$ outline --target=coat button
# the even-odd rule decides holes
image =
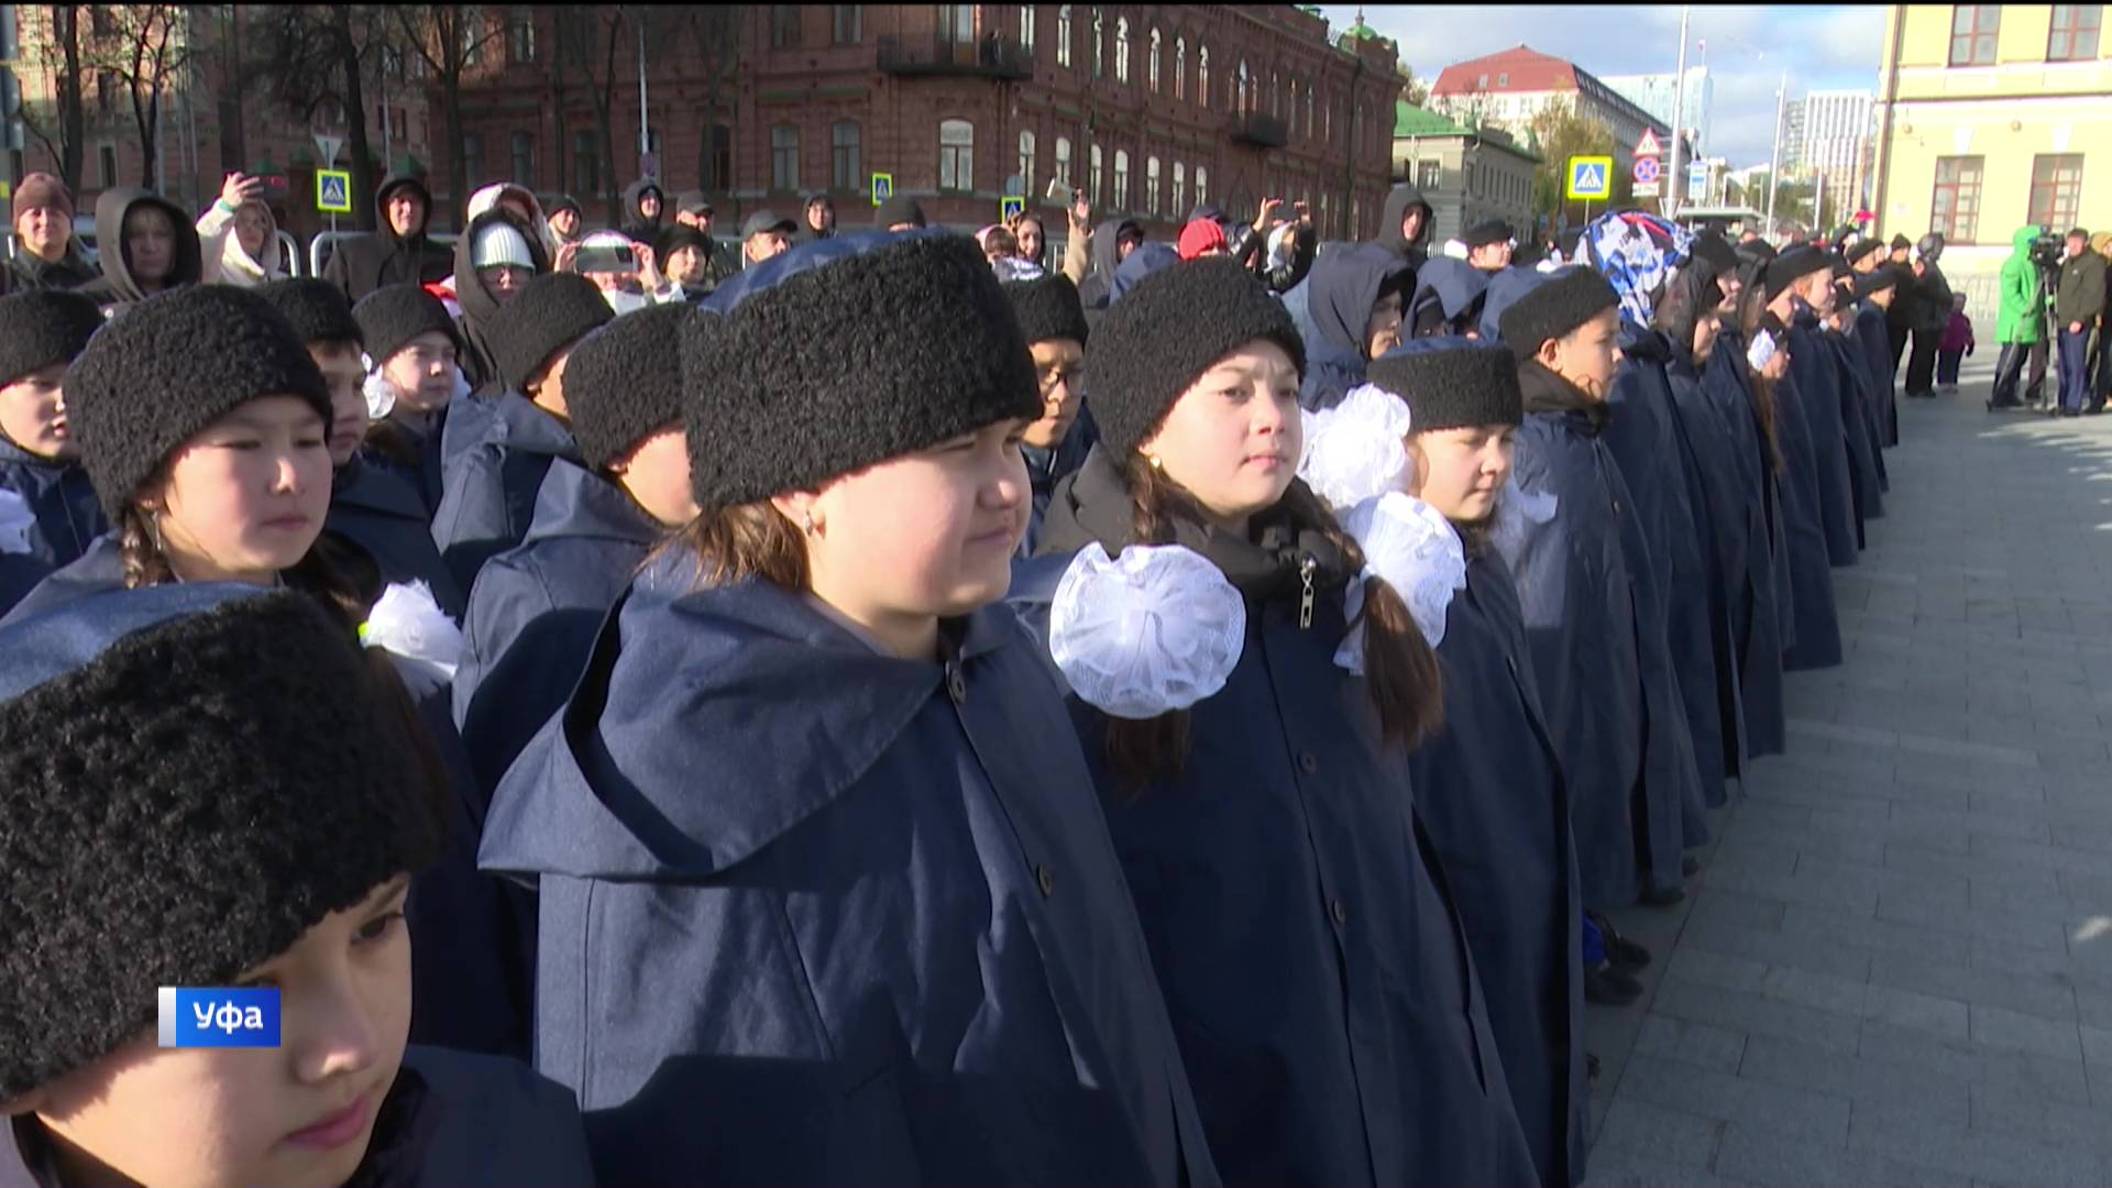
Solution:
[[[1340,898],[1330,900],[1330,912],[1335,923],[1339,926],[1347,926],[1348,914],[1346,906]]]
[[[1047,864],[1037,864],[1036,869],[1036,877],[1039,888],[1045,899],[1053,894],[1053,873]]]
[[[1316,772],[1318,767],[1317,757],[1310,751],[1300,752],[1298,759],[1299,768],[1306,774],[1312,774]]]
[[[967,692],[964,675],[957,663],[949,663],[946,668],[946,683],[949,695],[956,704],[964,704]]]

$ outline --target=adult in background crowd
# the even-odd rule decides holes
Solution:
[[[1079,285],[1081,301],[1089,311],[1101,311],[1106,309],[1111,299],[1115,277],[1119,268],[1145,239],[1141,225],[1129,217],[1103,220],[1093,231],[1090,246],[1091,265],[1088,275]]]
[[[2027,363],[2032,361],[2045,333],[2045,305],[2044,278],[2031,252],[2040,230],[2035,224],[2018,227],[2012,234],[2012,251],[2003,263],[1999,276],[1996,340],[2000,347],[1988,407],[1990,411],[2023,406],[2017,390]],[[1905,288],[1892,301],[1896,310]],[[2032,386],[2036,388],[2042,377],[2035,373]]]
[[[1945,245],[1944,236],[1931,231],[1916,244],[1913,274],[1915,278],[1909,328],[1912,332],[1912,345],[1904,386],[1906,397],[1933,398],[1935,360],[1952,305],[1952,293],[1938,262]]]
[[[916,200],[905,195],[896,194],[887,199],[877,208],[874,219],[875,227],[892,232],[899,232],[927,227],[927,219],[921,206]]]
[[[663,214],[666,201],[665,194],[656,179],[642,178],[627,186],[622,197],[624,222],[620,229],[633,240],[651,242],[656,239],[663,226]]]
[[[262,198],[263,178],[247,176],[238,171],[227,174],[220,197],[194,224],[200,240],[206,282],[250,287],[285,278],[289,273],[274,214]]]
[[[817,191],[807,196],[802,205],[802,218],[795,237],[795,243],[808,243],[818,240],[832,238],[836,232],[836,212],[832,198],[827,193]]]
[[[441,281],[449,275],[454,256],[445,245],[431,241],[427,235],[432,205],[431,195],[421,179],[411,174],[391,173],[375,191],[378,231],[338,241],[324,268],[323,278],[337,285],[354,304],[383,285],[402,283],[421,284]]]
[[[72,196],[57,176],[37,171],[22,178],[13,195],[13,226],[16,237],[16,251],[7,265],[4,288],[10,291],[78,288],[97,280],[99,273],[82,252],[73,232],[75,209]]]
[[[551,262],[535,229],[521,220],[513,211],[502,206],[490,209],[472,219],[465,234],[456,243],[455,295],[464,342],[463,371],[473,388],[488,396],[500,377],[491,340],[499,313],[532,279],[550,273]]]
[[[199,283],[202,276],[202,253],[198,236],[189,216],[173,203],[146,189],[119,188],[105,191],[97,199],[96,218],[101,278],[80,289],[111,314],[119,313],[152,295]]]
[[[2089,352],[2091,337],[2106,306],[2106,259],[2090,247],[2088,232],[2080,226],[2067,231],[2054,304],[2055,322],[2059,329],[2059,352],[2060,416],[2071,417],[2080,416],[2086,403],[2093,405],[2092,412],[2102,409],[2103,393],[2093,396]]]
[[[2092,248],[2106,263],[2106,297],[2098,331],[2095,364],[2095,377],[2090,412],[2102,411],[2108,399],[2112,399],[2112,231],[2100,231],[2090,239]]]
[[[568,194],[551,194],[544,199],[543,205],[548,215],[547,222],[553,241],[560,246],[577,243],[582,237],[582,210],[578,201]]]
[[[702,190],[689,190],[679,195],[675,201],[674,228],[688,228],[704,239],[706,262],[702,284],[708,289],[715,289],[718,284],[738,273],[742,266],[739,249],[733,242],[717,238],[713,233],[715,222],[715,206]],[[671,239],[656,244],[656,252],[663,264],[668,262],[676,244]]]
[[[793,245],[793,238],[798,226],[791,220],[766,209],[751,214],[742,226],[743,268],[752,267],[788,251]]]

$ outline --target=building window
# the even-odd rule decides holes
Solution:
[[[2000,5],[1958,5],[1953,8],[1952,35],[1949,63],[1953,66],[1994,65],[2001,10]]]
[[[1101,10],[1096,6],[1092,10],[1091,31],[1092,44],[1091,51],[1091,59],[1092,77],[1096,79],[1104,77],[1104,31]]]
[[[799,178],[799,130],[793,125],[776,125],[771,130],[772,188],[781,191],[795,192],[800,189]]]
[[[1072,152],[1071,141],[1066,137],[1059,136],[1055,143],[1055,178],[1066,186],[1071,186],[1072,168]]]
[[[1178,100],[1184,100],[1186,96],[1185,78],[1186,48],[1185,37],[1177,37],[1174,49],[1173,63],[1174,97]]]
[[[836,45],[856,45],[862,41],[862,7],[858,5],[833,5],[832,42]]]
[[[1304,135],[1309,140],[1314,136],[1314,89],[1310,84],[1304,89],[1303,98]]]
[[[729,125],[715,123],[710,129],[709,173],[701,180],[703,189],[710,190],[729,188],[732,175],[732,131]]]
[[[469,67],[477,66],[481,61],[484,36],[484,15],[482,7],[461,7],[458,17],[458,33],[462,65]]]
[[[859,124],[854,121],[836,121],[832,126],[832,187],[839,191],[855,191],[863,188],[864,176],[862,171],[861,132]]]
[[[1207,45],[1199,44],[1198,51],[1198,81],[1196,91],[1198,105],[1208,108],[1209,87],[1209,55]]]
[[[1208,199],[1208,175],[1206,167],[1198,166],[1195,170],[1195,201],[1197,205],[1207,204]]]
[[[1160,31],[1154,27],[1150,32],[1149,39],[1148,84],[1152,93],[1159,93],[1161,84],[1161,62],[1162,44]]]
[[[573,139],[574,162],[572,170],[576,185],[582,194],[598,193],[602,188],[600,177],[600,158],[596,133],[590,130],[576,132]]]
[[[484,162],[484,146],[480,133],[464,133],[461,140],[466,176],[472,178],[480,178],[485,175]]]
[[[1102,192],[1102,182],[1104,178],[1102,149],[1100,145],[1094,144],[1089,147],[1089,164],[1085,187],[1089,193],[1097,198]]]
[[[1936,163],[1934,196],[1932,200],[1932,229],[1943,234],[1947,242],[1953,244],[1972,244],[1975,240],[1984,158],[1977,156],[1965,157],[1939,157]]]
[[[1490,76],[1484,73],[1479,75],[1477,79],[1476,90],[1487,90],[1490,82]]]
[[[2075,61],[2096,59],[2098,53],[2102,5],[2054,5],[2047,54],[2047,61]]]
[[[2080,154],[2035,155],[2027,221],[2044,226],[2056,234],[2063,234],[2078,223],[2080,186],[2083,169],[2083,158]]]
[[[1031,58],[1036,48],[1036,23],[1037,7],[1031,4],[1020,6],[1019,23],[1019,44],[1022,51]]]
[[[770,12],[771,32],[771,44],[774,49],[797,48],[800,44],[801,5],[773,5]]]
[[[940,41],[957,45],[973,45],[975,38],[975,5],[940,5],[938,9],[938,36]]]
[[[531,188],[535,185],[533,154],[534,140],[532,133],[517,131],[511,135],[512,180],[522,186]]]
[[[1131,209],[1130,190],[1130,160],[1126,150],[1117,149],[1114,155],[1114,172],[1113,176],[1114,208],[1121,210]]]
[[[1186,210],[1186,177],[1184,164],[1177,161],[1172,164],[1172,189],[1170,209],[1171,217],[1182,218]]]
[[[969,191],[973,189],[973,125],[966,120],[948,119],[939,124],[940,166],[939,186],[942,190]]]
[[[508,33],[508,50],[510,61],[517,65],[536,62],[536,28],[532,12],[516,11],[509,16]]]
[[[1235,90],[1233,98],[1233,107],[1236,114],[1245,115],[1250,109],[1249,99],[1250,85],[1250,78],[1246,61],[1242,58],[1238,64],[1235,79]]]
[[[1057,42],[1057,60],[1060,67],[1068,67],[1072,65],[1072,46],[1073,34],[1071,14],[1072,10],[1071,6],[1067,4],[1059,6],[1058,13]]]
[[[118,80],[114,72],[98,70],[95,77],[97,102],[102,113],[108,115],[116,105]]]
[[[1029,130],[1020,132],[1018,143],[1018,171],[1026,194],[1032,195],[1035,191],[1036,175],[1036,137],[1034,132]]]
[[[1130,75],[1129,63],[1130,53],[1129,25],[1125,16],[1117,19],[1115,39],[1115,71],[1118,82],[1128,83]]]
[[[1437,190],[1441,186],[1442,169],[1441,162],[1433,159],[1423,159],[1418,162],[1418,171],[1417,182],[1418,188],[1427,191]]]
[[[1160,160],[1156,155],[1147,156],[1144,201],[1144,208],[1147,213],[1155,217],[1161,213],[1161,171]]]
[[[1508,73],[1499,73],[1497,80],[1497,86],[1500,88],[1508,87]]]
[[[99,145],[98,156],[103,188],[107,189],[119,185],[117,158],[114,146],[109,144]],[[91,9],[99,15],[101,9]]]

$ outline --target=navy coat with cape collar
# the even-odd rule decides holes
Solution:
[[[1774,405],[1778,441],[1782,456],[1781,489],[1786,552],[1795,628],[1783,654],[1786,672],[1832,667],[1841,663],[1843,652],[1831,575],[1832,551],[1823,521],[1821,466],[1808,415],[1809,404],[1798,392],[1798,371],[1793,353],[1790,370],[1774,383]],[[1845,485],[1845,446],[1836,432],[1831,447],[1839,453],[1841,464],[1834,472]],[[1837,506],[1847,511],[1846,492],[1842,491]],[[1849,549],[1853,552],[1852,525],[1846,525]],[[1778,339],[1788,350],[1788,336],[1777,330]]]
[[[91,543],[110,527],[85,470],[76,461],[43,459],[26,452],[4,437],[0,437],[0,487],[21,496],[36,521],[29,534],[27,552],[10,554],[24,573],[33,565],[44,574],[69,564],[83,554]],[[4,592],[0,592],[0,614],[11,605]]]
[[[1842,412],[1841,376],[1816,314],[1799,301],[1790,325],[1787,343],[1791,353],[1788,389],[1795,393],[1811,445],[1809,463],[1816,479],[1820,525],[1824,533],[1832,567],[1854,566],[1861,546],[1852,475],[1853,464]]]
[[[886,656],[803,598],[758,580],[695,590],[694,559],[670,554],[649,566],[610,612],[568,705],[535,736],[498,791],[480,855],[484,869],[536,879],[540,889],[537,1066],[579,1093],[601,1179],[624,1184],[901,1182],[1174,1184],[1218,1182],[1120,869],[1045,661],[1004,606],[945,623],[946,663]]]
[[[1332,662],[1345,633],[1343,587],[1352,575],[1331,543],[1261,514],[1255,539],[1236,539],[1176,518],[1176,539],[1206,555],[1247,598],[1245,648],[1224,688],[1189,711],[1189,747],[1179,776],[1131,790],[1106,764],[1107,716],[1074,697],[1072,707],[1220,1168],[1232,1182],[1340,1184],[1524,1184],[1536,1173],[1514,1109],[1452,894],[1413,810],[1403,748],[1382,746],[1365,684]],[[1050,595],[1072,554],[1093,540],[1116,553],[1130,540],[1131,504],[1112,462],[1098,449],[1052,500],[1042,552],[1014,588],[1022,615],[1046,631]],[[1314,559],[1316,600],[1310,628],[1298,627],[1301,559]]]
[[[1720,330],[1709,360],[1701,372],[1700,390],[1728,440],[1736,486],[1718,492],[1732,510],[1727,518],[1742,517],[1746,527],[1735,535],[1745,543],[1741,555],[1745,571],[1742,585],[1734,583],[1731,610],[1748,757],[1780,754],[1786,748],[1786,718],[1782,674],[1785,623],[1789,617],[1787,575],[1783,564],[1778,481],[1747,382],[1744,340],[1728,328]]]
[[[325,523],[326,531],[342,536],[366,551],[378,563],[384,580],[391,583],[426,582],[441,610],[460,623],[468,601],[443,561],[431,535],[427,508],[418,491],[400,474],[357,454],[333,475],[332,498]]]
[[[433,539],[461,589],[473,589],[477,573],[487,559],[520,543],[532,522],[537,498],[546,475],[555,462],[584,466],[577,443],[567,426],[522,396],[508,392],[493,400],[480,439],[445,460],[444,495],[431,523]],[[443,451],[452,453],[452,441],[443,439]]]

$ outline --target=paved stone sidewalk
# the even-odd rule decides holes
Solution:
[[[1993,351],[1955,395],[1901,403],[1903,445],[1887,454],[1892,488],[1858,566],[1834,573],[1848,658],[1840,669],[1789,677],[1790,754],[1756,763],[1741,797],[1717,817],[1715,844],[1678,909],[1628,909],[1614,918],[1656,953],[1643,1002],[1625,1009],[1589,1008],[1588,1043],[1605,1064],[1593,1098],[1592,1185],[2112,1185],[2112,711],[2112,416],[2067,420],[1983,411]]]

